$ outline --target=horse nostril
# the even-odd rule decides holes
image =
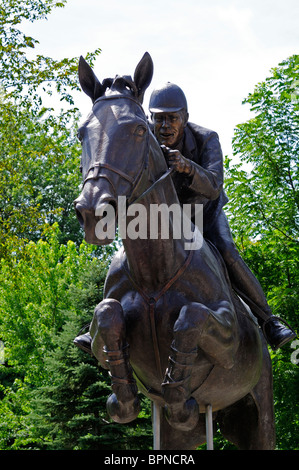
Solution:
[[[114,211],[116,217],[117,211],[117,204],[115,200],[113,199],[112,198],[109,202],[109,205],[112,206],[112,207]]]
[[[83,217],[81,213],[77,208],[77,206],[75,209],[77,218],[82,229],[83,227],[84,229],[84,221]]]
[[[74,201],[74,206],[77,218],[82,229],[83,227],[84,229],[84,219],[82,214],[83,210],[83,206],[80,204],[79,199],[78,199]]]

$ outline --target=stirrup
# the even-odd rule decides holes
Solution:
[[[84,332],[87,330],[88,330],[87,332],[89,331],[90,323],[85,324],[81,329],[80,328],[78,335],[76,336],[79,336]]]
[[[90,324],[85,324],[80,330],[78,336],[73,340],[73,344],[80,349],[85,352],[86,352],[92,356],[93,356],[93,354],[91,348],[91,343],[92,339],[89,333],[89,331]],[[82,333],[87,330],[88,330],[86,333]]]
[[[287,323],[287,321],[282,318],[277,316],[272,315],[263,322],[262,328],[264,329],[265,325],[273,320],[277,320],[282,323],[286,326],[294,333],[296,333],[295,332],[291,326]]]

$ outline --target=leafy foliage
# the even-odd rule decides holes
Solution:
[[[298,312],[299,296],[299,162],[299,98],[297,93],[299,85],[299,55],[294,55],[272,70],[272,75],[263,82],[258,84],[253,92],[243,102],[251,106],[254,117],[236,128],[233,143],[235,156],[239,157],[241,163],[233,164],[227,157],[226,162],[226,189],[230,199],[226,212],[230,221],[236,243],[244,259],[255,273],[262,285],[274,314],[281,317],[290,323],[295,330],[299,330]],[[274,378],[278,449],[298,448],[298,429],[299,407],[298,403],[299,377],[298,364],[293,364],[290,360],[292,352],[289,344],[283,350],[272,354]]]
[[[79,170],[80,147],[76,138],[76,130],[79,114],[73,103],[72,91],[78,89],[77,70],[78,58],[59,60],[27,53],[37,45],[36,40],[23,34],[18,28],[25,21],[34,21],[46,17],[54,7],[62,7],[66,2],[28,0],[24,1],[4,0],[1,6],[0,36],[1,40],[1,77],[2,93],[0,101],[1,112],[0,167],[0,293],[2,301],[0,308],[0,336],[4,349],[5,364],[0,364],[0,449],[98,449],[113,448],[116,439],[122,438],[120,448],[147,448],[152,444],[149,405],[145,399],[143,410],[138,419],[132,426],[121,426],[111,422],[106,413],[106,400],[110,390],[110,379],[105,371],[100,370],[95,360],[73,347],[73,339],[83,325],[90,322],[94,308],[101,299],[106,270],[116,246],[103,249],[81,244],[82,234],[73,209],[73,200],[78,196],[81,177]],[[57,94],[69,105],[59,113],[43,106],[42,96]],[[86,56],[91,64],[100,50]]]
[[[237,207],[232,205],[241,197],[243,203],[238,208],[244,221],[243,228],[250,237],[260,236],[270,231],[275,232],[279,238],[293,242],[298,242],[298,220],[299,198],[298,184],[299,179],[298,158],[299,144],[298,140],[299,124],[299,102],[294,93],[294,87],[299,85],[299,56],[293,56],[272,71],[273,75],[264,82],[259,84],[254,91],[244,102],[250,105],[255,117],[243,124],[237,126],[233,142],[235,153],[240,156],[241,163],[249,165],[250,173],[240,169],[241,165],[234,168],[237,173],[232,173],[226,183],[228,190],[235,188],[231,195],[231,211]]]
[[[0,252],[3,256],[6,245],[10,240],[16,246],[27,240],[37,240],[41,237],[44,225],[58,222],[61,229],[61,241],[65,242],[70,239],[79,242],[82,237],[82,233],[79,228],[73,207],[73,201],[79,192],[80,174],[78,170],[80,158],[80,150],[74,134],[76,118],[72,113],[64,112],[54,118],[45,108],[37,110],[27,103],[20,107],[15,104],[10,100],[0,101],[0,109],[2,120],[0,135],[0,220],[1,227],[0,242]]]
[[[60,8],[65,6],[67,0],[58,1],[54,0],[2,0],[0,8],[0,28],[1,50],[0,73],[2,87],[15,98],[19,99],[21,94],[23,100],[35,101],[40,107],[42,103],[41,96],[42,91],[51,96],[54,90],[58,93],[61,99],[74,105],[71,90],[79,90],[77,75],[77,58],[57,60],[40,55],[33,58],[29,58],[28,50],[34,49],[38,41],[22,32],[18,27],[26,21],[31,22],[46,18],[54,8]],[[100,48],[86,56],[91,64],[100,52]]]
[[[0,48],[1,52],[0,71],[1,98],[0,103],[1,118],[0,153],[0,216],[1,231],[0,240],[0,254],[4,254],[9,237],[15,245],[40,238],[44,224],[52,224],[57,221],[61,228],[61,241],[65,242],[69,239],[79,242],[82,237],[75,219],[72,203],[78,193],[80,178],[78,170],[80,150],[75,133],[76,125],[79,115],[77,109],[73,107],[72,91],[79,89],[77,73],[78,58],[58,60],[34,54],[34,49],[38,41],[26,35],[19,29],[26,22],[31,22],[46,18],[54,8],[63,7],[67,1],[43,0],[3,0],[1,4],[0,27]],[[43,97],[55,93],[67,105],[59,114],[52,109],[43,106]],[[101,49],[86,55],[91,65]]]

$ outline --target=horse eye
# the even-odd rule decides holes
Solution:
[[[145,134],[147,130],[146,126],[140,125],[135,129],[134,135],[141,137],[143,137]]]

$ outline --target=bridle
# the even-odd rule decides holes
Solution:
[[[87,172],[87,176],[84,180],[82,190],[88,180],[97,180],[100,178],[106,178],[115,191],[114,185],[108,176],[99,171],[103,168],[118,175],[122,179],[129,183],[132,187],[131,195],[127,201],[128,205],[135,203],[147,195],[162,181],[171,174],[173,170],[169,169],[148,188],[140,195],[135,200],[133,197],[134,193],[141,182],[144,171],[148,166],[149,154],[149,127],[147,122],[145,119],[144,123],[148,130],[147,137],[145,157],[143,160],[143,164],[139,172],[134,178],[117,168],[107,163],[95,162],[92,163]],[[93,107],[97,103],[101,101],[120,99],[129,99],[139,106],[144,114],[144,111],[141,103],[131,96],[122,94],[120,95],[106,95],[99,98],[94,102]]]

